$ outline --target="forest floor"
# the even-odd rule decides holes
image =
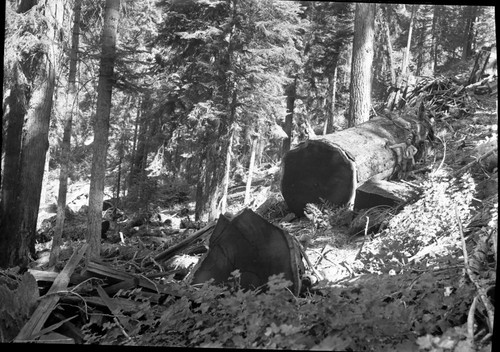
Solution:
[[[412,186],[419,196],[398,210],[389,207],[353,212],[346,209],[316,205],[325,220],[322,227],[307,217],[299,219],[288,212],[279,192],[279,169],[277,165],[257,170],[255,178],[262,181],[252,188],[252,202],[249,207],[255,210],[268,199],[274,199],[276,203],[261,216],[298,239],[319,278],[314,291],[323,298],[306,297],[306,301],[295,301],[297,310],[308,309],[300,314],[306,325],[308,314],[313,314],[307,332],[285,319],[279,326],[276,314],[269,321],[265,308],[270,301],[260,301],[259,320],[270,322],[257,338],[240,331],[241,321],[227,326],[215,320],[216,329],[198,327],[203,319],[185,326],[188,316],[179,316],[181,301],[163,309],[179,309],[169,313],[177,327],[164,328],[162,337],[150,331],[135,339],[117,340],[116,331],[104,324],[100,334],[85,331],[85,342],[201,346],[339,349],[355,349],[378,350],[389,346],[401,350],[445,350],[460,350],[470,343],[470,314],[476,312],[475,333],[478,348],[491,347],[491,335],[488,331],[491,308],[484,301],[484,295],[491,297],[496,281],[496,251],[498,200],[498,184],[497,153],[489,152],[497,147],[498,121],[496,96],[476,96],[474,111],[463,116],[450,116],[437,121],[435,132],[437,140],[425,163],[430,172],[416,174],[402,183]],[[151,278],[163,271],[171,272],[170,281],[180,282],[199,259],[201,255],[181,253],[165,263],[157,263],[152,258],[196,232],[201,225],[190,221],[194,202],[187,200],[149,208],[148,212],[133,213],[131,209],[124,209],[128,222],[114,222],[102,244],[102,259],[108,266]],[[86,215],[80,209],[86,202],[87,184],[81,182],[71,185],[68,198],[74,208],[67,220],[64,231],[67,237],[57,269],[61,269],[77,245],[83,241],[86,225]],[[34,270],[54,270],[46,267],[51,242],[44,242],[42,235],[37,244],[38,258],[30,267]],[[40,233],[49,233],[54,221],[54,204],[43,204],[39,220]],[[229,303],[201,303],[202,314],[211,314],[210,319],[226,313],[222,320],[229,319]],[[233,187],[229,197],[228,212],[235,214],[243,210],[242,185]],[[371,220],[369,230],[353,237],[353,224],[363,229],[367,215]],[[311,321],[331,319],[331,315],[336,315],[329,328],[314,325]],[[196,334],[183,337],[171,335],[176,328],[184,328]],[[335,295],[336,312],[323,317],[329,309],[332,291]],[[179,190],[171,187],[163,193],[167,199],[174,199]],[[48,199],[56,193],[57,183],[48,186]],[[249,301],[249,296],[235,298],[231,305]],[[331,334],[338,329],[344,331],[334,339]],[[356,305],[365,307],[359,311],[352,310]],[[414,305],[412,314],[408,313],[408,305]],[[169,283],[160,278],[162,284]]]

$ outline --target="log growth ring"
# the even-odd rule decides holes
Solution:
[[[356,167],[354,162],[342,149],[331,144],[322,142],[318,140],[310,140],[295,149],[288,152],[283,163],[283,174],[281,187],[283,196],[287,203],[290,210],[298,216],[304,216],[303,209],[307,203],[318,203],[320,198],[324,199],[334,204],[346,204],[354,201],[356,185]]]

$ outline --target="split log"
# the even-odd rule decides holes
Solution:
[[[249,209],[245,209],[231,220],[221,214],[209,241],[209,251],[205,254],[186,279],[190,284],[198,284],[214,279],[214,284],[226,283],[232,272],[238,269],[240,273],[240,286],[244,289],[251,289],[264,288],[270,276],[283,273],[285,279],[292,282],[291,291],[297,296],[301,291],[301,274],[305,271],[297,244],[287,232],[273,225]]]
[[[307,203],[320,203],[322,199],[336,205],[354,204],[356,189],[368,180],[383,180],[388,178],[392,175],[400,157],[397,153],[386,146],[387,141],[390,144],[402,143],[411,132],[414,136],[413,144],[419,148],[419,154],[423,152],[424,142],[431,131],[432,127],[425,118],[418,118],[413,116],[390,118],[379,116],[367,122],[351,128],[305,141],[286,154],[283,160],[282,167],[281,191],[289,209],[299,216],[304,216],[303,209]]]
[[[381,180],[369,180],[357,188],[354,207],[356,209],[366,209],[382,205],[395,206],[406,203],[418,194],[415,189],[404,183],[398,182],[392,182]]]

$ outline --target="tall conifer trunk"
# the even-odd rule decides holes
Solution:
[[[293,124],[293,119],[295,103],[296,95],[296,85],[297,79],[295,78],[293,82],[285,88],[287,112],[285,119],[284,130],[288,137],[283,140],[282,145],[282,157],[290,150],[292,138]]]
[[[36,228],[42,185],[46,153],[49,145],[48,135],[58,61],[56,44],[58,39],[57,33],[62,21],[63,10],[61,2],[55,0],[46,3],[35,10],[44,12],[46,29],[41,39],[49,43],[42,46],[34,46],[33,52],[28,53],[29,59],[15,64],[17,72],[17,81],[11,95],[11,110],[6,138],[9,142],[16,143],[6,150],[5,170],[6,178],[3,182],[7,197],[2,200],[2,217],[0,225],[0,267],[27,266],[29,255],[34,255]],[[35,4],[30,1],[21,1],[18,8],[18,13],[22,13],[32,9]],[[19,126],[24,122],[23,130],[19,139]],[[12,96],[12,94],[20,94],[24,96]],[[22,105],[13,106],[18,103]]]
[[[100,255],[100,243],[102,216],[102,209],[108,141],[109,127],[109,120],[111,105],[114,66],[116,46],[116,39],[119,16],[120,4],[120,0],[106,0],[106,4],[104,24],[102,36],[102,51],[98,87],[98,94],[96,112],[96,119],[94,127],[93,157],[91,171],[91,179],[89,197],[88,227],[87,242],[89,245],[87,260],[98,258]]]
[[[72,42],[70,53],[70,63],[68,85],[67,93],[66,116],[64,123],[63,139],[61,145],[61,166],[59,180],[58,206],[51,253],[48,265],[52,266],[56,264],[58,260],[65,218],[66,201],[67,193],[71,143],[71,137],[73,113],[75,111],[77,91],[76,81],[77,61],[77,56],[79,44],[79,33],[81,6],[81,0],[75,0],[74,11]]]
[[[350,97],[350,106],[348,120],[348,127],[352,127],[363,122],[368,121],[371,104],[371,75],[374,50],[373,45],[376,4],[370,3],[357,3],[356,6],[354,30],[353,52],[351,70]]]

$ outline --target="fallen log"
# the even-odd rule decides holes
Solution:
[[[305,141],[285,155],[282,164],[282,171],[281,188],[282,194],[290,210],[298,216],[304,216],[303,209],[307,203],[320,203],[322,199],[334,205],[354,205],[356,189],[368,180],[383,180],[390,177],[399,161],[401,155],[387,147],[387,143],[391,144],[402,143],[408,135],[413,134],[413,143],[419,150],[417,157],[424,152],[426,140],[432,128],[429,122],[424,118],[413,116],[390,118],[379,116],[367,122],[351,128]]]
[[[226,283],[230,278],[232,271],[240,270],[240,287],[244,289],[256,289],[260,288],[264,290],[270,276],[283,273],[285,279],[292,282],[291,291],[297,296],[301,290],[301,276],[304,272],[304,267],[297,244],[287,232],[273,225],[247,208],[230,220],[223,215],[220,216],[209,241],[209,249],[185,280],[193,284],[198,284],[213,279],[215,284]]]

